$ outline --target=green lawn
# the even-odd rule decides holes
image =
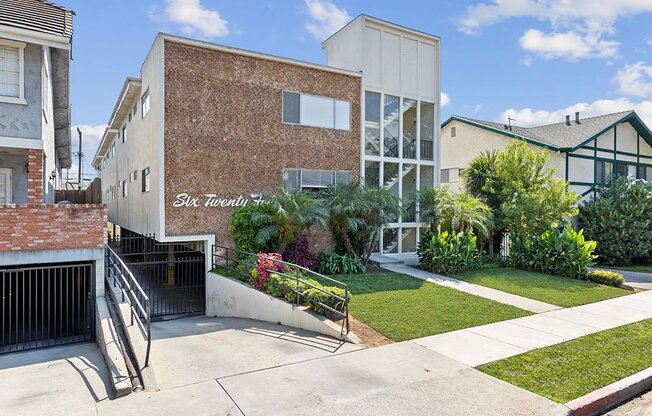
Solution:
[[[417,279],[409,276],[388,272],[359,275],[339,275],[334,278],[348,284],[352,295],[350,306],[350,313],[377,331],[395,341],[401,341],[530,315],[527,311]]]
[[[603,266],[599,267],[606,270],[615,270],[613,271],[622,270],[646,273],[652,273],[652,264],[639,264],[641,265],[619,266],[609,266],[607,265]]]
[[[483,372],[560,403],[565,403],[652,366],[652,319],[593,334],[560,344],[532,351],[478,367]]]
[[[629,294],[631,291],[580,280],[506,268],[490,268],[468,272],[453,276],[454,278],[492,288],[509,293],[563,307],[571,307],[590,303]]]

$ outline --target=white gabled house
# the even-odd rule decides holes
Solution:
[[[630,177],[652,180],[652,132],[633,110],[580,119],[580,113],[575,113],[575,117],[566,116],[566,120],[559,123],[525,128],[518,126],[480,120],[454,115],[442,124],[441,139],[441,183],[456,191],[461,188],[461,171],[469,165],[470,161],[483,151],[503,149],[511,140],[518,139],[526,141],[533,148],[549,150],[550,156],[549,165],[555,168],[557,176],[566,180],[584,199],[592,194],[597,186],[603,184],[613,175],[620,177]]]

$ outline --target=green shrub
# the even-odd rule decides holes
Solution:
[[[274,237],[264,245],[258,244],[256,238],[260,229],[265,225],[255,225],[251,218],[253,213],[266,213],[271,214],[273,208],[268,204],[249,204],[243,207],[240,207],[233,211],[229,227],[231,233],[237,249],[250,253],[267,252],[274,252],[278,245],[278,240]]]
[[[652,188],[652,183],[639,180],[631,180],[622,178],[611,182],[606,186],[599,188],[596,196],[589,201],[580,206],[579,221],[580,226],[584,228],[587,237],[597,241],[597,247],[596,251],[599,256],[598,260],[603,264],[622,265],[628,265],[638,259],[652,255]]]
[[[622,274],[616,272],[603,270],[592,270],[588,276],[588,280],[600,284],[618,287],[624,283],[624,278]]]
[[[435,273],[447,275],[459,273],[481,267],[481,262],[477,255],[476,244],[476,237],[471,233],[450,233],[446,232],[436,235],[428,230],[424,236],[418,247],[417,253],[421,267],[425,270]]]
[[[324,252],[320,255],[317,267],[318,272],[324,274],[360,274],[365,273],[366,269],[360,258],[347,255],[342,255],[332,252]]]
[[[293,278],[287,277],[274,273],[269,276],[266,285],[266,292],[272,296],[285,298],[289,302],[295,302],[297,288],[303,295],[300,303],[304,303],[317,313],[327,316],[331,316],[331,312],[319,305],[320,302],[334,309],[340,309],[342,305],[341,301],[305,283],[321,288],[343,298],[345,297],[345,290],[337,287],[325,286],[313,279],[303,276],[299,276],[303,282],[299,281],[297,286],[297,281]]]
[[[589,272],[589,267],[593,265],[593,261],[596,257],[593,253],[596,247],[596,241],[587,241],[583,234],[583,230],[576,232],[571,226],[566,226],[562,232],[551,230],[540,235],[528,238],[516,238],[512,241],[508,263],[512,267],[528,271],[533,271],[578,279],[587,279]]]

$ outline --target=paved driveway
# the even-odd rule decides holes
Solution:
[[[0,355],[0,414],[28,416],[58,415],[67,416],[96,415],[96,404],[109,400],[111,390],[107,370],[102,356],[95,344],[87,343],[4,355]]]

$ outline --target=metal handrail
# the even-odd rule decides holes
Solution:
[[[270,269],[265,269],[267,272],[277,274],[280,276],[294,280],[296,282],[295,299],[294,303],[298,305],[300,298],[305,297],[303,292],[299,290],[299,282],[311,288],[315,289],[341,302],[343,306],[343,311],[335,309],[319,301],[314,302],[321,307],[342,318],[341,335],[344,333],[344,327],[347,335],[350,331],[348,303],[349,303],[349,290],[348,285],[335,279],[329,277],[315,272],[303,266],[269,257],[265,257],[268,261],[282,264],[294,271],[293,275]],[[259,255],[234,248],[222,246],[212,245],[212,265],[213,269],[217,267],[224,267],[228,270],[244,275],[241,271],[229,267],[229,262],[233,262],[239,264],[244,264],[252,268],[256,268]],[[316,279],[328,281],[340,286],[345,292],[344,298],[323,288],[315,285],[299,277],[299,270],[310,276],[316,277]],[[229,252],[234,252],[241,255],[255,258],[256,262],[252,263],[241,260],[236,257],[229,256]],[[218,265],[215,258],[225,260],[225,266]],[[225,250],[225,255],[217,254],[216,249]]]
[[[122,301],[127,302],[130,308],[131,324],[137,323],[139,328],[145,335],[147,339],[146,354],[144,367],[148,367],[151,345],[151,320],[150,301],[147,295],[132,273],[118,255],[110,248],[110,247],[106,247],[105,266],[110,273],[105,274],[105,279],[111,284],[110,277],[113,277],[113,287],[119,287],[122,297]],[[144,301],[144,305],[140,302],[138,295]],[[145,325],[142,321],[141,318],[145,318]]]

